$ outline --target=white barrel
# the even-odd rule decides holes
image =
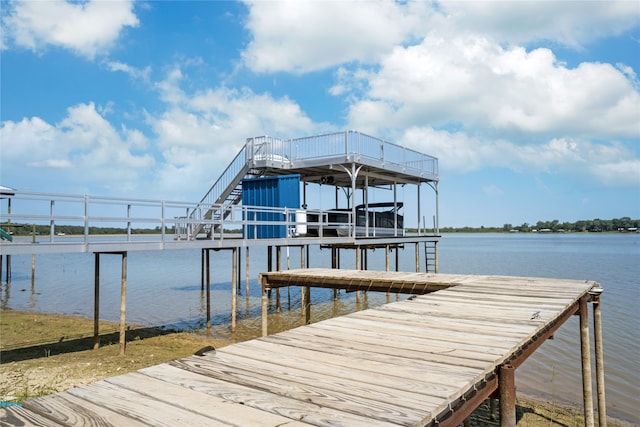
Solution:
[[[296,210],[295,215],[295,220],[296,226],[295,231],[297,236],[303,236],[307,234],[307,215],[306,210]]]

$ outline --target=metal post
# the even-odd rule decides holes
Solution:
[[[395,180],[394,179],[393,187],[394,207],[394,236],[398,236],[398,222],[397,201],[397,184]]]
[[[126,340],[126,297],[127,275],[127,252],[122,252],[122,266],[121,289],[120,319],[120,334],[119,338],[120,348],[120,354],[121,356],[125,354]]]
[[[418,235],[421,235],[420,219],[421,217],[421,205],[420,194],[421,184],[422,183],[418,182],[417,189],[417,211],[418,231]]]
[[[583,393],[584,407],[584,419],[585,427],[594,427],[593,400],[590,353],[590,342],[588,322],[588,315],[587,296],[581,298],[579,303],[581,348],[582,368]]]
[[[88,243],[89,227],[89,198],[86,194],[84,197],[84,213],[85,211],[84,220],[84,244]]]
[[[95,252],[94,275],[94,342],[93,349],[97,349],[100,347],[99,324],[99,304],[100,274],[100,254]]]
[[[364,202],[365,206],[365,236],[369,237],[369,214],[368,193],[368,174],[365,174],[365,187],[363,193]],[[375,227],[375,222],[373,226]]]
[[[499,373],[499,384],[498,382],[500,401],[500,427],[516,427],[516,403],[515,380],[515,369],[512,365],[508,364],[500,366]]]

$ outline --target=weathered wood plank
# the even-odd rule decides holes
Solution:
[[[491,319],[477,320],[471,321],[467,319],[455,319],[423,315],[419,315],[412,313],[394,311],[385,309],[385,305],[361,312],[356,312],[349,315],[350,317],[373,318],[382,321],[423,328],[438,328],[443,326],[449,329],[455,329],[459,328],[464,331],[472,332],[480,329],[496,331],[496,332],[517,334],[520,336],[528,334],[535,330],[538,325],[531,324],[527,325],[519,323],[496,322]]]
[[[451,343],[438,347],[433,345],[428,347],[422,346],[418,349],[405,347],[400,348],[392,344],[382,345],[377,337],[370,337],[362,335],[357,336],[326,330],[312,330],[305,329],[297,331],[292,337],[297,337],[318,342],[323,342],[329,345],[360,351],[360,357],[365,359],[398,357],[402,359],[404,363],[412,367],[424,369],[423,374],[429,376],[429,381],[436,381],[435,375],[443,374],[446,384],[455,379],[458,374],[464,378],[470,373],[479,372],[505,352],[500,352],[496,355],[481,356],[485,353],[478,352],[479,356],[472,355],[468,359],[457,355],[457,346]]]
[[[168,427],[175,426],[225,426],[226,424],[208,417],[180,408],[168,405],[143,394],[126,389],[104,381],[100,381],[81,387],[71,389],[67,392],[94,404],[109,408],[133,420],[151,425]]]
[[[25,426],[44,427],[59,427],[63,425],[55,422],[48,418],[42,416],[26,408],[19,406],[13,406],[0,409],[0,426],[5,427]]]
[[[276,345],[272,343],[258,341],[247,347],[242,345],[226,347],[224,352],[233,354],[239,357],[249,357],[285,366],[302,366],[307,370],[317,373],[331,372],[335,376],[353,377],[364,385],[369,384],[375,385],[382,384],[386,387],[395,388],[402,391],[443,398],[447,397],[454,391],[454,387],[435,387],[428,383],[408,377],[393,375],[398,366],[387,364],[384,371],[380,370],[363,369],[361,361],[337,357],[323,353],[300,349],[285,348],[281,345]]]
[[[270,426],[282,426],[292,421],[298,421],[271,413],[248,407],[187,388],[147,376],[140,373],[133,373],[115,377],[105,380],[109,383],[141,393],[160,402],[164,402],[168,405],[188,410],[232,426],[242,427],[251,425]]]
[[[294,383],[263,374],[259,372],[248,372],[241,369],[223,364],[216,364],[204,361],[200,358],[188,358],[172,362],[173,365],[187,370],[238,384],[265,390],[277,395],[289,397],[303,401],[309,402],[377,420],[404,425],[411,425],[420,419],[420,409],[410,408],[395,405],[395,399],[385,402],[374,401],[364,397],[338,391],[322,389],[312,384]]]
[[[350,324],[321,322],[316,324],[310,325],[311,329],[324,329],[355,336],[367,336],[376,339],[381,346],[394,346],[397,348],[398,343],[406,342],[406,348],[417,350],[423,350],[428,348],[430,339],[435,337],[440,339],[440,340],[463,344],[470,344],[479,347],[489,347],[507,350],[512,346],[520,341],[520,339],[511,337],[491,336],[491,337],[451,330],[432,330],[425,328],[423,337],[419,337],[396,334],[392,334],[400,330],[375,322],[369,322],[354,318]],[[370,325],[368,329],[356,327],[357,323]]]
[[[168,364],[162,364],[140,370],[140,373],[169,383],[175,384],[232,402],[307,423],[313,425],[324,427],[344,426],[365,427],[376,425],[382,427],[388,427],[395,424],[379,422],[375,424],[368,418],[320,406],[313,403],[276,395],[263,390],[217,379]]]
[[[352,342],[349,347],[343,345],[344,341],[338,340],[330,336],[322,336],[311,334],[312,340],[303,341],[310,338],[310,334],[302,333],[293,335],[276,335],[263,338],[262,339],[295,347],[302,345],[307,348],[348,357],[352,357],[364,364],[380,364],[382,368],[387,364],[388,369],[392,367],[400,373],[405,373],[413,378],[434,384],[442,385],[448,387],[457,387],[460,381],[466,380],[473,373],[461,372],[457,369],[453,370],[443,368],[442,364],[447,362],[448,354],[455,354],[456,350],[452,348],[444,348],[430,349],[423,352],[416,352],[409,350],[401,350],[395,349],[391,350],[387,347],[381,348],[374,344],[368,344],[356,342]],[[488,361],[479,366],[463,366],[475,368],[474,373],[480,372],[481,368],[486,367]],[[494,360],[500,356],[492,356],[490,360]],[[460,358],[455,358],[454,361],[458,363]]]
[[[387,403],[391,399],[397,399],[397,406],[413,409],[420,406],[436,405],[439,399],[434,399],[433,396],[422,395],[415,391],[411,392],[404,391],[398,384],[399,379],[389,378],[389,383],[366,383],[360,380],[359,372],[344,370],[340,372],[333,371],[320,373],[313,370],[308,370],[307,362],[300,360],[290,359],[291,364],[284,366],[272,361],[265,361],[259,358],[259,353],[253,349],[249,350],[245,349],[245,354],[240,356],[227,351],[226,347],[217,351],[215,355],[205,358],[209,362],[218,366],[224,365],[250,372],[258,373],[262,375],[285,380],[290,384],[296,383],[301,384],[306,383],[313,384],[313,387],[324,392],[340,392],[355,398],[383,403]],[[395,384],[390,382],[394,380]]]
[[[54,420],[63,425],[86,426],[107,426],[111,425],[116,426],[120,425],[145,426],[146,424],[130,418],[103,406],[97,405],[77,397],[67,392],[62,392],[54,395],[41,397],[28,400],[24,403],[25,407],[34,412]]]
[[[355,313],[348,318],[349,322],[344,324],[347,328],[371,330],[383,330],[392,332],[394,335],[428,339],[433,337],[440,331],[440,335],[449,336],[450,334],[471,335],[478,337],[485,338],[489,340],[512,339],[516,342],[523,337],[523,333],[521,329],[516,331],[508,328],[492,329],[480,326],[462,325],[455,322],[445,322],[439,323],[436,321],[430,323],[424,322],[417,324],[411,324],[398,318],[392,319],[386,319],[378,317],[368,312],[364,314]],[[527,332],[527,334],[536,330],[535,326],[531,326]]]

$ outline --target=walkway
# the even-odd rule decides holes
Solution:
[[[596,282],[571,280],[491,276],[411,274],[413,283],[422,283],[435,292],[222,348],[215,351],[156,366],[25,402],[24,407],[0,410],[0,423],[42,425],[176,425],[297,426],[409,426],[458,425],[485,399],[499,391],[504,416],[510,416],[509,393],[514,396],[513,371],[573,314],[581,313],[581,325],[591,293],[599,289]],[[303,275],[338,274],[345,276],[362,274],[362,285],[373,280],[371,272],[322,271],[314,269],[289,273],[289,285],[304,282]],[[283,272],[264,274],[263,288],[282,286]],[[396,274],[376,272],[377,280],[400,280]],[[589,355],[588,335],[585,349]],[[585,374],[590,379],[590,366]]]

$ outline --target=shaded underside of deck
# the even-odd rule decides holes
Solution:
[[[507,363],[517,366],[570,316],[578,311],[580,302],[597,283],[587,281],[495,276],[479,276],[313,269],[262,274],[265,288],[293,285],[337,287],[355,290],[382,290],[385,280],[389,285],[384,290],[407,293],[431,293],[222,348],[201,356],[194,356],[28,401],[20,408],[14,407],[0,411],[0,421],[7,423],[22,421],[35,425],[134,425],[341,426],[407,426],[455,423],[455,414],[467,413],[498,388],[497,369]]]

